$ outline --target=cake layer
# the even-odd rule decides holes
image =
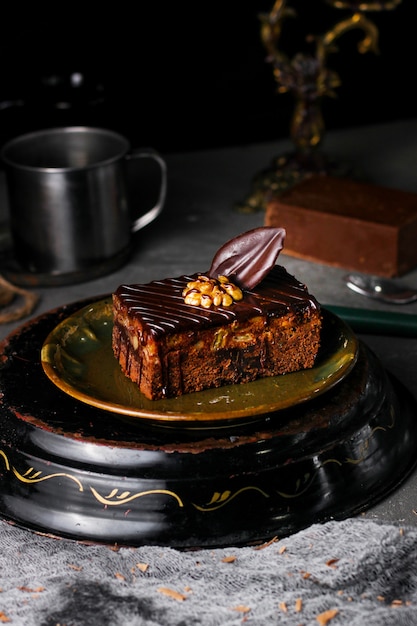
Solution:
[[[371,274],[389,277],[400,276],[417,266],[417,194],[341,178],[322,176],[305,180],[285,192],[281,196],[272,198],[268,203],[265,216],[265,226],[283,225],[287,232],[285,251],[288,255]]]
[[[321,315],[318,303],[301,283],[287,273],[283,267],[276,266],[256,288],[245,292],[243,299],[230,306],[215,306],[209,309],[189,305],[184,302],[183,292],[189,282],[196,279],[197,275],[162,280],[143,285],[121,285],[113,296],[114,308],[113,349],[124,373],[139,385],[140,390],[150,399],[175,396],[212,387],[251,381],[261,377],[276,375],[313,366],[320,342]]]

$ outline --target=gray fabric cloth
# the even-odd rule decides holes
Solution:
[[[314,525],[292,536],[262,546],[184,551],[159,547],[119,548],[82,544],[74,541],[37,535],[4,522],[0,523],[1,556],[0,605],[0,621],[15,625],[58,626],[98,625],[185,626],[192,625],[215,626],[236,625],[246,623],[258,626],[272,624],[303,626],[320,624],[316,617],[327,611],[338,611],[328,623],[332,626],[344,624],[351,626],[417,625],[417,528],[384,524],[359,517],[343,521]],[[177,598],[166,595],[165,588],[181,595]]]

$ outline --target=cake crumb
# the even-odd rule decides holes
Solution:
[[[316,620],[321,626],[325,626],[335,617],[339,614],[339,610],[337,609],[330,609],[316,616]]]
[[[160,593],[161,593],[178,601],[185,601],[187,598],[187,596],[172,589],[164,587],[161,587],[156,590]]]
[[[238,612],[245,613],[249,613],[251,610],[251,608],[245,605],[238,605],[234,607],[233,606],[233,610]]]
[[[116,543],[110,546],[109,547],[110,550],[116,552],[120,551],[120,546]]]
[[[76,571],[82,571],[83,568],[80,566],[78,566],[74,564],[69,563],[68,566],[70,568]]]
[[[260,545],[255,547],[254,550],[261,550],[266,548],[280,540],[277,538],[277,535],[270,540]]]
[[[222,562],[227,563],[232,563],[236,561],[237,559],[237,557],[233,555],[229,555],[231,556],[226,556],[221,559]]]
[[[142,563],[140,562],[136,564],[136,567],[142,572],[146,572],[148,570],[149,566],[150,565],[146,563]]]

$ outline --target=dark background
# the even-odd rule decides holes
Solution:
[[[148,2],[103,4],[78,6],[54,4],[54,11],[42,4],[18,5],[4,12],[1,23],[0,56],[0,144],[17,134],[45,127],[86,124],[111,128],[125,134],[134,146],[152,146],[163,152],[168,152],[272,140],[288,136],[293,102],[291,95],[279,95],[260,38],[259,12],[270,12],[273,2],[224,0],[207,3],[189,2],[154,2]],[[331,129],[415,117],[417,113],[415,90],[416,33],[415,0],[404,0],[395,10],[366,13],[378,28],[380,54],[359,54],[357,44],[363,33],[352,31],[338,40],[338,51],[329,57],[329,67],[337,71],[342,81],[336,98],[326,98],[323,105],[326,128]],[[323,0],[289,0],[288,5],[297,9],[298,17],[285,23],[281,48],[291,56],[305,45],[305,35],[323,33],[336,22],[348,15],[348,11],[333,9]],[[70,77],[76,72],[84,78],[79,87],[71,86]]]

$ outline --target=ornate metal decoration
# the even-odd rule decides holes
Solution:
[[[353,29],[360,29],[363,33],[363,37],[358,44],[358,51],[362,54],[369,52],[378,53],[378,28],[364,13],[369,12],[395,9],[403,0],[325,0],[332,8],[348,10],[352,13],[338,22],[322,35],[306,35],[306,42],[312,51],[296,53],[291,59],[279,46],[286,19],[298,17],[293,8],[288,6],[288,0],[276,0],[269,14],[263,13],[259,16],[261,24],[260,34],[262,42],[267,52],[267,60],[272,66],[278,93],[292,93],[295,103],[290,128],[290,136],[295,146],[295,151],[275,158],[269,169],[263,171],[254,178],[252,194],[238,208],[247,212],[264,209],[269,195],[278,194],[304,178],[316,174],[332,174],[342,175],[346,173],[344,166],[325,157],[319,150],[325,131],[325,127],[321,105],[324,97],[334,97],[341,82],[338,73],[328,67],[328,56],[338,50],[335,42],[347,32]]]

